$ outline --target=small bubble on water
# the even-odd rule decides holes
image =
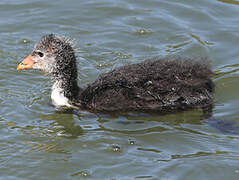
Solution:
[[[115,144],[112,148],[114,152],[115,151],[116,152],[120,150],[120,147],[116,145]]]
[[[31,41],[27,39],[23,39],[19,41],[21,42],[19,43],[24,43],[24,44],[32,42]]]
[[[129,138],[129,143],[130,145],[134,145],[135,143],[135,141],[130,139]]]
[[[86,171],[82,171],[75,173],[70,176],[79,176],[85,178],[90,176],[90,173]]]
[[[150,30],[142,29],[138,29],[140,30],[136,30],[136,34],[141,35],[152,34],[152,31]]]
[[[239,170],[236,170],[233,172],[238,173],[239,173]]]
[[[121,151],[121,147],[118,145],[111,145],[108,149],[112,152],[120,152]]]

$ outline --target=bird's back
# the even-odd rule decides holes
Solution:
[[[213,98],[214,84],[211,79],[213,73],[206,61],[195,61],[188,59],[184,60],[180,58],[168,59],[150,59],[138,64],[133,64],[124,66],[103,74],[92,84],[87,87],[80,95],[80,101],[84,108],[100,111],[150,111],[163,112],[188,109],[188,108],[203,107],[210,106],[213,102]]]

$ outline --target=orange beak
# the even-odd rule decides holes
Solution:
[[[32,55],[29,55],[18,65],[17,70],[19,70],[32,69],[33,67],[34,62],[33,59]]]

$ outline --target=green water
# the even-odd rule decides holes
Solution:
[[[0,179],[19,180],[32,179],[36,180],[85,179],[129,180],[134,179],[161,180],[230,179],[239,179],[239,105],[238,97],[239,79],[239,53],[238,49],[239,35],[239,1],[233,0],[180,0],[165,1],[161,0],[121,0],[92,0],[88,1],[80,0],[57,1],[37,0],[0,0],[0,7]],[[58,113],[50,104],[50,92],[51,84],[48,77],[44,76],[40,72],[30,71],[16,71],[16,65],[31,52],[34,45],[41,36],[48,33],[55,33],[68,36],[75,40],[75,47],[78,59],[79,75],[79,84],[83,87],[95,80],[99,74],[129,63],[141,62],[146,58],[156,56],[179,55],[187,57],[208,57],[211,61],[212,67],[217,75],[213,78],[217,86],[215,97],[215,104],[212,115],[209,119],[203,119],[201,110],[196,110],[166,115],[131,114],[118,116],[113,116],[77,111],[73,113]]]

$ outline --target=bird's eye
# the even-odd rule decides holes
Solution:
[[[38,51],[37,54],[41,57],[45,56],[44,55],[42,52]]]

